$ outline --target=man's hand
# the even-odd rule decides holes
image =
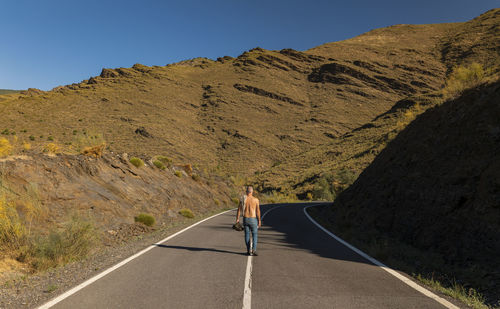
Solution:
[[[262,227],[261,226],[261,221],[259,221],[258,224],[258,228]]]
[[[240,219],[238,219],[240,218],[236,219],[236,223],[239,223]]]

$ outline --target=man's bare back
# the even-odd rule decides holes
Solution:
[[[238,207],[236,222],[239,222],[241,214],[243,217],[250,218],[257,218],[259,228],[261,225],[261,221],[260,204],[258,199],[254,197],[253,196],[253,188],[248,192],[247,192],[245,200],[245,204]],[[240,207],[243,206],[245,207]]]
[[[260,208],[259,205],[259,200],[256,198],[252,196],[247,196],[245,203],[245,214],[244,212],[243,216],[249,218],[253,218],[257,217],[257,209]]]

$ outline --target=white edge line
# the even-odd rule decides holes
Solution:
[[[163,243],[188,230],[203,222],[233,210],[235,209],[230,209],[199,221],[185,228],[150,246],[135,254],[111,267],[71,289],[42,305],[37,309],[46,309],[51,307],[89,285],[124,265],[154,248],[159,244]]]
[[[421,293],[433,299],[441,304],[446,307],[452,309],[459,309],[459,308],[446,300],[438,296],[427,289],[419,285],[415,282],[404,276],[372,257],[368,255],[362,251],[348,243],[339,237],[329,231],[322,226],[313,219],[307,212],[307,208],[311,207],[320,206],[318,205],[312,205],[310,206],[306,206],[303,210],[308,219],[327,234],[358,254],[389,273]]]

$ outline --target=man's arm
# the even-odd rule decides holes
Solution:
[[[242,209],[241,204],[241,199],[238,205],[238,208],[236,218],[236,222],[238,223],[240,218],[241,212],[241,207]]]
[[[259,200],[257,200],[256,211],[256,213],[258,221],[258,227],[261,227],[261,217],[260,208],[260,204]]]

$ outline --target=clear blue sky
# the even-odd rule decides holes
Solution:
[[[346,39],[376,28],[397,24],[416,24],[466,21],[499,5],[499,0],[382,0],[330,0],[286,0],[252,0],[246,1],[234,0],[206,1],[98,0],[0,0],[0,89],[24,89],[32,87],[48,90],[54,87],[80,81],[99,74],[102,68],[129,67],[136,63],[148,65],[162,65],[196,57],[216,58],[225,55],[236,56],[254,47],[276,50],[287,48],[305,50],[324,43]]]

